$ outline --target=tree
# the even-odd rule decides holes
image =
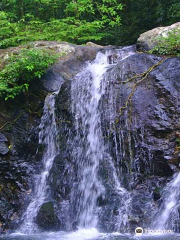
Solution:
[[[100,44],[127,45],[135,43],[141,33],[158,26],[162,26],[171,24],[179,20],[180,14],[180,5],[179,0],[95,0],[97,1],[91,0],[1,0],[0,5],[0,11],[6,12],[6,19],[11,24],[16,22],[16,32],[19,31],[18,37],[12,41],[6,39],[2,40],[9,44],[0,43],[0,45],[6,47],[11,45],[16,45],[27,41],[40,40],[62,40],[80,44],[90,40],[94,41]]]

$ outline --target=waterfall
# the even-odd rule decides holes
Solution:
[[[39,137],[39,144],[44,144],[45,146],[43,157],[43,169],[41,173],[39,175],[35,176],[35,188],[33,194],[32,199],[25,212],[23,216],[23,223],[21,227],[21,231],[30,233],[36,231],[37,227],[34,221],[41,206],[44,202],[47,196],[47,181],[49,174],[50,171],[52,167],[53,161],[58,152],[57,135],[57,131],[55,111],[55,101],[59,91],[53,93],[48,95],[45,100],[42,118],[41,118]]]
[[[105,149],[102,135],[101,126],[100,114],[99,109],[99,103],[104,92],[103,77],[108,68],[107,55],[102,53],[98,53],[96,59],[93,63],[88,63],[85,69],[76,76],[76,78],[72,84],[72,112],[74,113],[76,121],[76,127],[77,137],[79,142],[79,146],[82,147],[84,146],[85,151],[83,153],[81,148],[77,153],[78,167],[78,174],[80,183],[79,186],[80,195],[78,200],[79,202],[79,207],[78,211],[79,219],[79,227],[96,227],[97,223],[97,199],[104,193],[104,188],[98,176],[98,170],[100,162],[103,160],[103,156]]]
[[[38,175],[34,176],[34,183],[35,187],[32,195],[32,199],[23,216],[23,223],[21,227],[21,231],[27,233],[33,233],[39,230],[36,224],[36,217],[42,205],[46,201],[49,196],[48,177],[54,161],[55,156],[59,153],[59,143],[57,139],[63,137],[66,133],[65,150],[70,152],[70,160],[75,166],[75,176],[71,183],[70,197],[57,203],[57,216],[61,219],[70,219],[72,216],[72,223],[67,223],[70,227],[65,229],[71,230],[75,227],[90,229],[93,228],[101,229],[106,229],[107,224],[112,226],[108,230],[124,232],[131,231],[129,221],[132,215],[132,208],[133,192],[131,186],[133,179],[131,172],[133,167],[138,167],[132,154],[133,144],[137,146],[135,133],[131,133],[131,126],[128,120],[128,112],[124,111],[123,119],[115,126],[118,115],[119,106],[123,105],[124,98],[121,94],[121,85],[116,92],[114,82],[117,81],[119,72],[118,67],[124,59],[133,53],[131,52],[123,54],[123,49],[117,50],[103,51],[98,53],[95,60],[91,62],[87,62],[84,68],[71,81],[71,105],[69,111],[73,120],[72,129],[64,133],[65,124],[57,127],[56,123],[55,104],[59,91],[48,95],[45,100],[43,114],[41,119],[39,135],[39,144],[44,144],[44,152],[42,161],[43,165],[42,172]],[[180,193],[180,174],[176,174],[173,179],[167,186],[164,191],[162,198],[162,203],[152,224],[150,229],[164,229],[175,228],[175,222],[179,219],[178,212],[178,208]],[[142,140],[143,140],[143,129],[141,129]],[[137,159],[141,156],[137,154]],[[129,159],[125,163],[124,159]],[[69,214],[68,218],[64,216]]]
[[[110,50],[103,52],[99,52],[94,61],[88,62],[81,72],[75,76],[71,83],[71,112],[74,119],[73,128],[75,131],[75,137],[70,130],[68,133],[69,139],[67,142],[67,152],[69,146],[73,146],[71,157],[76,166],[77,183],[72,188],[71,196],[67,203],[66,212],[70,211],[74,209],[71,213],[78,227],[83,228],[98,228],[98,222],[101,210],[100,202],[104,199],[107,191],[107,187],[101,174],[101,166],[106,162],[108,166],[108,174],[110,178],[110,187],[116,195],[119,202],[118,207],[119,210],[115,220],[116,230],[120,230],[121,227],[125,226],[128,220],[128,214],[130,202],[130,194],[126,189],[122,187],[119,174],[115,164],[115,159],[111,156],[108,144],[104,139],[103,120],[103,97],[108,87],[107,72],[115,67],[118,62],[133,53],[119,50]],[[45,100],[42,118],[39,127],[39,144],[44,144],[44,151],[42,161],[42,170],[39,174],[34,176],[34,188],[31,200],[22,218],[23,222],[19,230],[24,233],[33,233],[39,230],[36,224],[36,218],[41,207],[46,201],[49,196],[48,178],[55,158],[59,152],[59,146],[57,135],[62,133],[56,124],[55,104],[59,91],[47,95]],[[59,203],[60,212],[63,210],[63,201]],[[59,217],[61,219],[62,213]]]
[[[167,184],[166,189],[165,187],[163,195],[162,197],[162,201],[163,199],[162,205],[158,211],[151,227],[151,229],[162,230],[175,230],[175,221],[179,219],[178,209],[180,202],[180,173],[176,174],[175,173],[173,180]]]
[[[106,88],[108,84],[106,77],[107,71],[113,67],[118,59],[122,59],[125,57],[120,50],[113,51],[115,52],[107,51],[105,53],[99,52],[93,62],[88,62],[84,70],[77,75],[73,81],[71,89],[72,110],[75,120],[76,137],[74,141],[76,142],[75,146],[77,146],[73,154],[76,162],[78,162],[78,175],[79,187],[74,191],[78,192],[77,207],[77,220],[79,227],[91,228],[98,226],[98,217],[100,208],[98,206],[98,200],[103,198],[105,192],[105,188],[100,177],[99,170],[105,158],[111,172],[111,178],[112,186],[119,196],[124,200],[123,207],[119,209],[118,221],[117,226],[122,225],[118,222],[124,222],[123,217],[127,216],[126,212],[128,204],[130,201],[130,197],[127,191],[121,185],[115,168],[114,161],[108,152],[108,148],[105,143],[102,128],[102,113],[101,104],[102,98],[105,93]],[[113,55],[113,53],[116,57],[116,61],[114,61],[108,57]]]

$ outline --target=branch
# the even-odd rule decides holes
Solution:
[[[142,79],[136,82],[133,86],[132,92],[130,94],[124,106],[120,108],[120,117],[122,114],[122,110],[126,109],[128,106],[136,90],[138,85],[146,79],[150,73],[151,72],[157,67],[163,63],[163,62],[168,58],[164,59],[160,61],[153,66],[151,67],[145,72],[139,75],[137,75],[131,78],[126,81],[121,82],[123,83],[127,83],[133,80],[134,79],[138,78],[143,77]]]
[[[17,118],[11,121],[7,122],[3,125],[0,127],[0,131],[4,129],[7,125],[11,125],[15,124],[20,117],[21,117],[22,113],[21,111],[20,113],[17,117]]]

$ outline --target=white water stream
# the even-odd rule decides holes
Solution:
[[[106,148],[103,137],[101,122],[101,116],[100,103],[105,92],[106,84],[106,73],[112,65],[109,65],[108,56],[113,56],[109,50],[104,53],[99,52],[93,62],[89,62],[84,70],[77,75],[76,78],[72,84],[72,112],[74,113],[76,121],[76,133],[79,140],[79,145],[86,149],[83,153],[81,148],[77,153],[78,157],[77,158],[79,169],[78,173],[80,182],[79,187],[80,195],[78,201],[78,221],[80,227],[90,228],[97,227],[98,223],[98,211],[97,202],[99,197],[103,196],[105,190],[98,173],[102,161],[105,161]],[[125,189],[121,187],[120,181],[115,168],[114,163],[109,155],[108,159],[112,174],[112,179],[110,180],[114,182],[114,187],[119,194],[128,202],[130,197]],[[123,222],[126,221],[121,218],[126,215],[124,205],[123,209],[119,209],[119,221]],[[116,56],[123,58],[125,56],[118,55],[118,50]]]
[[[41,173],[39,175],[35,176],[35,188],[34,190],[32,199],[25,212],[23,216],[24,220],[20,230],[23,232],[28,233],[33,233],[37,229],[36,225],[34,221],[41,206],[44,202],[47,196],[47,181],[49,174],[50,171],[52,167],[53,161],[58,152],[57,135],[58,132],[56,124],[55,115],[55,103],[56,97],[59,93],[57,92],[51,94],[46,97],[44,107],[43,114],[41,119],[39,136],[39,144],[44,144],[45,148],[43,156],[43,169]]]
[[[176,174],[175,173],[173,180],[170,182],[169,182],[164,191],[163,198],[162,196],[163,203],[157,214],[155,219],[153,221],[153,225],[152,223],[151,229],[162,230],[173,230],[172,227],[171,221],[174,217],[173,215],[177,214],[178,210],[177,208],[180,203],[180,173]]]

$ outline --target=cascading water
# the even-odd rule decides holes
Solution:
[[[168,184],[164,191],[164,193],[162,197],[163,203],[161,207],[157,213],[157,215],[155,219],[153,219],[153,223],[151,227],[150,226],[151,229],[162,230],[176,230],[176,228],[175,221],[179,219],[178,209],[180,202],[180,173],[177,174],[176,173],[172,181],[169,183]]]
[[[56,124],[55,107],[55,101],[59,91],[58,91],[51,94],[46,97],[44,107],[43,114],[39,128],[40,128],[39,137],[39,144],[44,144],[45,148],[43,156],[43,170],[39,175],[35,176],[35,188],[33,193],[32,200],[28,206],[26,211],[23,216],[23,223],[21,227],[21,231],[30,233],[36,231],[37,229],[36,225],[34,221],[39,209],[44,202],[47,196],[47,178],[48,180],[49,173],[52,167],[53,161],[58,152],[57,136],[57,132],[58,132]]]
[[[78,178],[78,183],[77,188],[74,189],[75,203],[76,207],[76,220],[80,228],[94,228],[98,226],[99,212],[100,208],[98,204],[99,199],[103,199],[105,192],[105,187],[99,173],[100,166],[106,157],[108,164],[111,177],[111,183],[112,187],[120,198],[122,198],[124,202],[120,208],[119,206],[119,213],[117,218],[116,229],[119,230],[122,225],[126,225],[128,208],[130,201],[130,194],[121,185],[119,180],[120,178],[116,171],[115,164],[111,156],[108,152],[108,148],[105,143],[102,129],[101,102],[107,86],[106,75],[108,69],[112,68],[119,58],[123,59],[124,56],[121,51],[107,51],[104,53],[99,52],[96,58],[93,62],[89,62],[82,72],[79,73],[72,82],[71,89],[72,112],[75,117],[75,125],[76,135],[74,140],[75,146],[73,153],[73,157],[76,163],[78,170],[77,174]],[[39,230],[35,222],[36,217],[40,208],[48,196],[48,187],[47,180],[55,157],[58,153],[59,148],[58,147],[57,135],[58,131],[56,124],[55,107],[56,96],[58,95],[59,91],[47,96],[45,100],[43,115],[41,119],[39,138],[39,143],[45,145],[45,148],[43,158],[43,170],[40,175],[35,176],[35,188],[33,192],[32,200],[28,206],[26,211],[23,216],[23,223],[20,229],[22,233],[33,233]],[[115,55],[115,62],[113,59],[113,55]],[[107,57],[111,56],[111,60]]]
[[[87,67],[81,73],[77,75],[75,80],[72,85],[72,100],[73,112],[76,118],[76,125],[77,137],[79,142],[79,146],[85,146],[85,152],[81,152],[82,148],[78,153],[78,172],[80,184],[79,187],[80,195],[78,200],[79,202],[78,212],[79,218],[79,227],[96,227],[97,223],[97,202],[98,198],[103,194],[104,188],[98,176],[98,170],[100,162],[103,160],[103,155],[105,150],[102,136],[100,116],[99,107],[99,102],[104,92],[103,80],[103,76],[106,71],[108,66],[107,59],[107,55],[100,53],[98,53],[96,60],[92,63],[88,63]]]
[[[78,152],[76,148],[74,153],[76,160],[78,163],[78,167],[79,187],[74,191],[78,191],[77,218],[80,227],[90,228],[97,227],[99,210],[98,212],[98,201],[100,197],[102,200],[105,190],[99,175],[99,169],[103,161],[107,160],[111,174],[111,181],[115,190],[126,202],[126,208],[127,208],[130,197],[126,190],[122,188],[112,159],[107,150],[107,146],[105,144],[102,129],[101,109],[100,104],[107,85],[106,77],[107,70],[113,66],[108,63],[108,56],[113,56],[114,53],[107,51],[104,53],[99,52],[94,62],[88,63],[85,69],[77,75],[75,80],[73,81],[71,90],[72,92],[72,111],[76,120],[76,140],[79,147]],[[118,210],[121,217],[121,222],[127,220],[122,220],[123,216],[125,217],[125,206]],[[122,52],[115,51],[116,60],[124,56],[120,56]],[[120,217],[119,216],[118,222],[119,226]],[[114,62],[112,58],[110,62]]]

